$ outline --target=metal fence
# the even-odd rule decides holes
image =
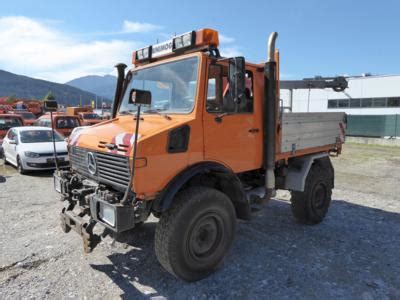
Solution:
[[[347,126],[346,135],[351,136],[376,137],[396,137],[400,136],[400,117],[399,113],[394,115],[347,115]]]

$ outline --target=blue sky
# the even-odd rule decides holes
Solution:
[[[2,2],[0,13],[0,69],[39,78],[61,82],[89,74],[106,74],[111,72],[115,63],[121,61],[130,62],[131,52],[138,47],[164,40],[174,34],[207,27],[216,29],[223,35],[221,49],[227,55],[244,55],[248,61],[260,62],[266,59],[266,41],[271,31],[279,31],[278,44],[281,54],[281,72],[284,78],[294,79],[317,75],[358,74],[369,72],[373,74],[399,74],[400,66],[400,1],[318,1],[314,0],[294,1],[196,1],[87,1],[13,1]]]

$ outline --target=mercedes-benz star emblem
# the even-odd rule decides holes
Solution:
[[[97,170],[97,166],[95,157],[93,153],[92,152],[88,152],[87,155],[87,167],[90,174],[95,175]]]

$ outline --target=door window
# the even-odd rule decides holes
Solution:
[[[206,106],[207,111],[211,113],[252,113],[254,100],[253,89],[253,75],[251,71],[246,71],[245,78],[245,97],[241,98],[244,99],[239,103],[234,102],[230,94],[228,79],[228,68],[225,66],[214,64],[216,65],[210,65],[209,70],[208,86]]]

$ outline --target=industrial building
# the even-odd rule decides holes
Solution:
[[[378,76],[366,74],[362,76],[346,77],[348,81],[349,86],[344,92],[335,92],[331,89],[310,89],[301,89],[292,91],[292,112],[345,112],[350,115],[387,115],[400,114],[400,75],[382,75]],[[285,107],[290,107],[290,91],[281,89],[281,98]]]
[[[281,95],[282,103],[286,111],[299,112],[345,112],[347,115],[347,136],[354,136],[396,138],[400,138],[400,75],[386,75],[374,76],[366,74],[362,76],[346,77],[348,81],[348,88],[341,92],[336,92],[331,89],[299,89],[289,90],[281,89]]]

